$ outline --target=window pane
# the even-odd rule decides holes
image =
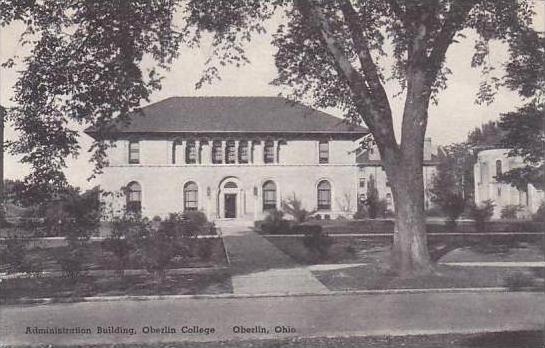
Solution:
[[[223,158],[222,154],[221,147],[222,146],[220,141],[215,141],[213,142],[212,151],[212,162],[215,163],[221,163],[223,162]]]
[[[133,182],[128,185],[127,189],[126,204],[126,208],[127,212],[132,213],[141,213],[141,188],[139,184],[135,182]]]
[[[263,186],[263,210],[275,209],[276,207],[276,187],[275,183],[271,181],[267,181]]]
[[[274,144],[272,141],[268,141],[265,143],[264,150],[264,162],[267,163],[274,163]]]
[[[196,146],[194,142],[187,142],[186,147],[186,163],[191,164],[197,163],[196,162],[197,157],[196,152]]]
[[[249,162],[248,153],[248,143],[246,142],[240,142],[239,145],[239,163],[247,163]]]
[[[129,164],[139,164],[139,142],[135,141],[131,141],[130,143],[129,141]]]
[[[329,161],[329,143],[326,141],[320,141],[319,144],[319,163],[328,163]]]
[[[228,141],[226,145],[226,163],[227,163],[231,164],[236,163],[236,153],[235,142],[233,141]]]
[[[330,210],[331,208],[331,187],[328,181],[323,181],[318,184],[317,193],[318,209],[321,210]]]
[[[184,190],[184,211],[193,210],[197,210],[198,208],[198,190],[197,186],[194,182],[190,182],[185,185]]]

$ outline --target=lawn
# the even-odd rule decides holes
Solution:
[[[170,268],[227,266],[227,262],[222,240],[221,238],[207,238],[196,240],[198,244],[193,255],[189,255],[185,258],[179,258],[174,260]],[[32,265],[37,265],[41,271],[60,271],[61,269],[56,259],[60,258],[69,251],[68,246],[60,246],[58,247],[38,247],[29,249],[27,255]],[[89,246],[85,253],[84,269],[91,270],[113,269],[117,263],[116,259],[112,253],[103,249],[101,242],[89,242]],[[126,269],[143,269],[144,267],[137,258],[131,258]],[[0,263],[0,272],[5,271],[6,265]],[[2,260],[2,263],[6,261]]]
[[[492,287],[509,287],[513,290],[531,288],[535,290],[543,290],[545,268],[539,267],[534,268],[512,267],[481,267],[473,266],[469,267],[438,265],[435,274],[412,278],[402,278],[374,264],[341,269],[320,271],[312,271],[313,275],[330,290],[365,290],[388,289],[459,288]]]
[[[537,331],[518,331],[514,332],[482,333],[476,334],[452,334],[421,336],[398,336],[394,337],[388,336],[366,337],[331,337],[301,338],[254,340],[211,342],[179,342],[163,343],[96,345],[83,345],[79,347],[107,348],[105,347],[134,348],[146,347],[153,348],[205,348],[212,347],[235,348],[275,348],[279,347],[292,348],[325,348],[336,347],[359,348],[397,348],[401,347],[408,348],[543,348],[543,332]]]
[[[496,236],[428,236],[430,252],[433,259],[440,262],[457,262],[490,261],[504,262],[515,261],[545,261],[543,246],[543,236],[537,235],[530,236],[526,235],[510,235]],[[372,236],[368,237],[346,236],[331,237],[333,242],[327,254],[322,257],[318,258],[304,246],[303,237],[291,236],[267,236],[266,238],[279,249],[303,265],[318,264],[367,263],[387,260],[392,240],[392,236]]]
[[[16,303],[19,299],[46,298],[51,297],[61,301],[75,301],[80,297],[95,296],[140,295],[167,295],[232,293],[232,286],[229,273],[225,269],[216,271],[196,274],[167,275],[163,282],[158,282],[151,274],[135,275],[127,275],[122,278],[118,276],[81,276],[77,281],[63,277],[48,277],[26,278],[5,279],[0,282],[0,290],[2,294],[0,304]]]

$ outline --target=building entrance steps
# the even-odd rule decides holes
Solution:
[[[293,294],[302,293],[325,293],[330,291],[313,276],[310,270],[303,267],[263,237],[252,231],[248,230],[231,231],[236,227],[229,227],[227,231],[223,231],[225,248],[230,261],[232,276],[233,290],[235,294],[256,294],[279,293]]]

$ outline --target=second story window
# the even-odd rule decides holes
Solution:
[[[329,163],[329,145],[328,141],[320,141],[319,144],[319,163]]]
[[[139,142],[137,141],[130,141],[129,144],[129,164],[139,164],[140,162],[140,151]]]
[[[249,159],[248,142],[246,141],[240,141],[239,146],[239,163],[249,163]]]
[[[264,147],[264,163],[274,163],[274,142],[272,141],[266,141]]]
[[[212,163],[217,164],[219,164],[223,162],[222,148],[222,142],[220,141],[213,141],[212,146]]]
[[[196,145],[194,141],[188,141],[186,144],[186,163],[189,164],[193,164],[197,163],[197,152]]]
[[[230,140],[232,141],[227,141],[226,146],[226,151],[225,149],[226,155],[226,163],[231,164],[237,163],[236,162],[236,152],[235,141]]]

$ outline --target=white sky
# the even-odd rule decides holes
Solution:
[[[174,64],[163,80],[163,89],[151,95],[151,102],[156,102],[171,96],[249,96],[274,96],[283,90],[268,83],[277,75],[273,59],[275,48],[270,45],[271,33],[275,32],[275,23],[269,23],[269,34],[255,38],[247,47],[247,54],[251,63],[240,68],[229,66],[220,69],[222,80],[198,90],[194,90],[195,83],[199,78],[211,49],[204,46],[199,50],[186,50]],[[470,63],[473,47],[473,40],[469,38],[450,47],[447,56],[447,64],[453,73],[449,77],[447,90],[441,92],[439,104],[430,106],[427,134],[436,145],[443,145],[464,140],[469,131],[487,121],[497,119],[500,113],[512,110],[522,102],[517,95],[507,91],[501,91],[494,103],[488,106],[473,103],[481,79],[479,71],[471,68]],[[72,184],[85,188],[93,186],[93,182],[87,182],[86,178],[90,175],[92,166],[88,162],[89,157],[87,151],[92,139],[82,133],[80,140],[82,152],[78,158],[69,160],[69,168],[65,171]],[[0,29],[0,63],[15,55],[24,56],[27,52],[27,48],[19,47],[17,40],[22,26],[12,26]],[[17,77],[17,71],[0,68],[0,105],[11,106],[12,89]],[[5,159],[5,178],[19,178],[27,174],[28,168],[19,163],[17,158],[6,154]],[[536,23],[537,29],[545,32],[545,13],[543,0],[538,0]],[[392,99],[391,103],[398,130],[404,100],[400,98]],[[492,62],[501,63],[505,58],[505,47],[493,46]],[[6,140],[14,139],[17,135],[10,126],[6,124],[5,135]],[[398,90],[396,84],[390,83],[385,86],[392,97]],[[323,110],[337,116],[342,116],[338,110]]]

